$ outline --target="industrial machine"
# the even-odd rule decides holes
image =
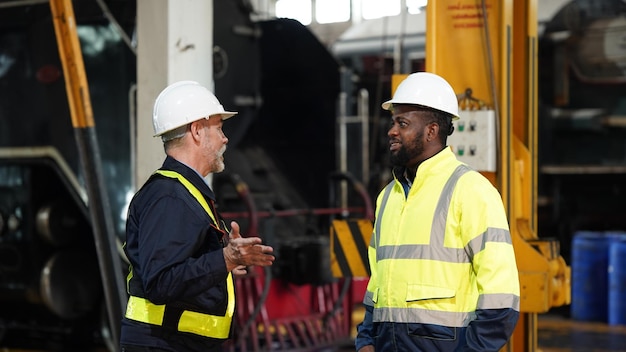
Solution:
[[[48,1],[32,3],[0,2],[0,55],[2,63],[0,79],[0,237],[0,344],[4,348],[64,350],[107,348],[114,351],[125,297],[123,286],[123,261],[116,247],[120,245],[124,226],[124,206],[130,193],[129,117],[132,105],[129,96],[135,76],[134,56],[103,14],[103,9],[94,3],[81,2],[77,7],[78,17],[73,16],[71,2]],[[130,21],[134,21],[134,4],[117,3],[116,14],[120,25],[128,30]],[[90,90],[86,89],[85,70],[96,85]],[[95,135],[93,110],[97,121],[106,121]],[[83,43],[82,50],[78,44],[78,35]]]
[[[576,231],[624,231],[626,223],[621,210],[625,205],[623,195],[626,190],[625,173],[626,157],[624,151],[626,111],[626,51],[623,44],[626,37],[626,5],[619,1],[571,1],[563,5],[545,25],[543,33],[538,42],[539,62],[551,63],[539,66],[539,149],[539,223],[544,233],[552,233],[560,240],[565,259],[570,260],[572,236]]]

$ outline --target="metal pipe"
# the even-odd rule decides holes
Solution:
[[[133,53],[136,57],[137,51],[130,38],[119,23],[115,18],[109,9],[104,0],[95,0],[101,9],[105,17],[108,19],[115,30],[121,37],[128,47]]]
[[[367,207],[348,207],[346,208],[327,208],[305,209],[295,209],[271,211],[258,211],[256,215],[259,218],[288,217],[302,215],[325,215],[342,214],[346,212],[354,212],[367,213]],[[225,218],[244,218],[249,216],[248,212],[219,212]]]
[[[22,6],[35,5],[40,4],[44,4],[49,2],[49,0],[23,0],[19,1],[12,1],[8,2],[0,3],[0,8],[6,8]]]
[[[347,160],[348,146],[347,128],[348,120],[347,104],[348,96],[346,92],[341,92],[339,98],[338,138],[339,142],[339,168],[340,172],[348,172],[348,164]],[[345,207],[347,206],[347,186],[344,184],[340,184],[340,206]]]
[[[369,138],[369,92],[365,89],[359,90],[357,109],[357,114],[361,119],[362,155],[362,177],[361,181],[365,184],[369,184],[369,159],[370,161],[369,146],[370,143]]]
[[[111,216],[109,202],[103,180],[98,176],[102,175],[100,155],[95,130],[95,126],[82,54],[76,30],[76,23],[71,0],[50,0],[50,4],[59,51],[64,73],[66,89],[74,132],[84,174],[88,197],[88,204],[92,222],[94,239],[98,257],[112,338],[112,347],[117,351],[119,347],[119,340],[120,324],[125,304],[127,298],[121,273],[121,264],[116,255],[116,250],[114,228]]]

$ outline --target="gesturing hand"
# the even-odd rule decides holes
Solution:
[[[231,231],[229,235],[229,243],[223,250],[225,260],[228,271],[231,271],[240,266],[249,266],[253,265],[262,266],[268,266],[273,264],[275,258],[272,254],[274,249],[271,246],[263,245],[260,237],[249,237],[245,238],[241,237],[238,223],[232,220],[231,225]]]
[[[238,266],[234,269],[231,271],[233,275],[237,277],[241,277],[246,275],[248,274],[247,267],[242,265],[241,265],[239,266]]]

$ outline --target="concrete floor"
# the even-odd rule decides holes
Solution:
[[[537,324],[538,324],[537,339],[537,352],[626,352],[626,326],[609,326],[608,324],[600,322],[585,322],[572,320],[567,315],[567,309],[563,309],[554,313],[542,314],[538,315]],[[330,351],[340,352],[354,351],[353,344],[347,343],[339,347]],[[329,351],[328,349],[325,349],[321,351]]]
[[[538,347],[541,352],[605,352],[626,351],[626,326],[609,326],[608,324],[600,322],[588,322],[574,321],[561,315],[547,314],[538,316]]]
[[[537,351],[513,351],[517,352],[626,352],[626,326],[613,326],[600,322],[592,322],[574,321],[562,313],[539,314],[537,321]],[[310,352],[354,352],[353,342],[349,339],[335,346],[306,350]],[[0,352],[48,352],[43,351],[8,349],[0,346]],[[88,352],[109,352],[105,350]]]

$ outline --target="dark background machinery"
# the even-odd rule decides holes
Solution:
[[[238,290],[247,294],[239,310],[237,348],[295,348],[347,337],[350,327],[345,299],[352,299],[347,284],[331,276],[329,257],[330,219],[365,213],[363,196],[349,190],[351,201],[357,208],[339,207],[337,187],[342,183],[357,181],[348,174],[336,172],[336,102],[339,91],[339,64],[310,31],[296,21],[284,19],[252,22],[248,1],[216,1],[214,43],[214,74],[216,94],[225,106],[239,112],[238,118],[224,128],[231,141],[226,156],[227,171],[214,177],[220,210],[227,218],[239,220],[245,233],[258,234],[275,247],[282,264],[238,282]],[[116,349],[107,320],[103,286],[111,284],[101,278],[80,161],[71,123],[63,74],[48,2],[1,2],[0,7],[0,346],[6,348],[64,350]],[[135,1],[74,1],[77,28],[88,81],[111,216],[121,263],[126,207],[134,191],[132,184],[134,155],[130,136],[135,128],[136,58],[134,52]],[[317,324],[329,324],[320,331],[312,328],[300,331],[303,322]],[[258,337],[257,319],[266,327],[264,336]]]
[[[79,170],[79,159],[73,132],[50,8],[47,2],[32,3],[0,2],[0,258],[0,344],[4,347],[15,347],[59,350],[86,349],[96,346],[111,346],[111,336],[103,296],[103,287],[108,284],[101,279],[94,239],[84,187],[84,177]],[[85,66],[95,84],[92,89],[93,106],[101,126],[99,133],[106,180],[112,204],[110,211],[119,234],[123,229],[122,215],[130,178],[128,138],[119,138],[128,135],[130,110],[129,91],[135,76],[135,57],[107,20],[97,2],[80,2],[76,8]],[[135,4],[128,2],[114,1],[109,4],[125,30],[132,32]]]
[[[543,34],[539,39],[539,124],[539,193],[541,201],[538,208],[540,233],[552,235],[559,239],[564,256],[569,262],[572,238],[577,231],[626,231],[624,212],[626,205],[626,67],[626,4],[622,1],[601,1],[571,1],[566,3],[545,26]]]

